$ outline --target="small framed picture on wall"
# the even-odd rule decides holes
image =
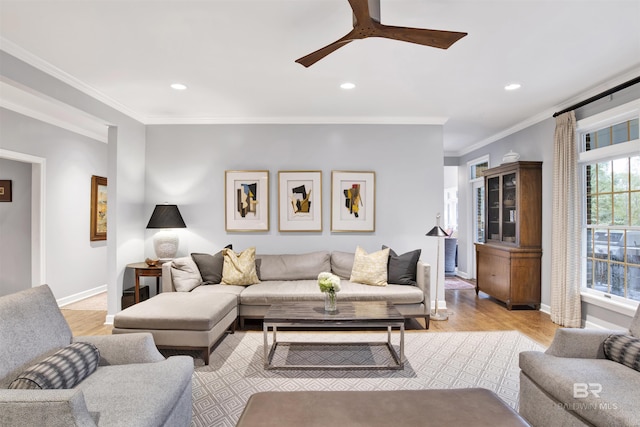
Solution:
[[[375,172],[337,171],[332,171],[331,196],[331,232],[375,232]]]
[[[243,232],[264,231],[269,231],[269,174],[268,170],[250,171],[241,171],[227,170],[225,174],[225,231]]]
[[[90,241],[98,241],[107,239],[107,178],[93,175],[91,179],[91,193],[90,216]]]
[[[10,180],[0,180],[0,202],[11,202],[12,200],[12,181]]]
[[[278,191],[279,231],[322,232],[322,171],[278,171]]]

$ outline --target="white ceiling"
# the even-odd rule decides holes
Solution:
[[[0,1],[0,48],[52,73],[147,124],[162,123],[444,123],[444,141],[446,154],[459,155],[519,128],[548,117],[555,111],[640,74],[640,0],[382,0],[381,19],[384,24],[466,32],[470,34],[446,50],[377,38],[354,41],[307,69],[293,61],[343,36],[352,28],[351,10],[347,0],[240,0],[176,1],[166,0]],[[510,82],[522,83],[522,89],[508,93],[503,87]],[[175,91],[168,86],[177,81],[188,85],[187,91]],[[346,80],[358,86],[349,92],[338,88]]]

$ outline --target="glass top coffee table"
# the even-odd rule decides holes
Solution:
[[[264,344],[264,369],[404,369],[404,318],[392,303],[379,301],[371,302],[337,302],[338,310],[334,312],[325,312],[323,301],[316,302],[283,302],[272,305],[265,315],[263,324]],[[388,364],[363,364],[345,365],[318,364],[273,365],[273,358],[278,346],[290,346],[296,344],[301,344],[311,346],[337,345],[342,346],[346,344],[376,346],[386,346],[393,362]],[[370,342],[354,341],[306,342],[278,341],[277,331],[283,328],[294,328],[302,330],[320,328],[333,330],[348,329],[374,329],[386,328],[387,334],[387,340]],[[398,352],[392,344],[392,329],[398,329],[400,342]],[[273,337],[269,345],[269,332],[271,328]]]

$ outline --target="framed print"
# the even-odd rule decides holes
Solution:
[[[269,184],[268,179],[269,171],[225,171],[225,231],[269,231]]]
[[[278,171],[278,183],[279,231],[296,231],[309,232],[322,231],[322,204],[321,171]]]
[[[90,217],[90,240],[92,241],[107,240],[107,177],[91,176],[91,194]]]
[[[10,180],[0,180],[0,202],[12,202],[12,181]]]
[[[375,172],[332,171],[331,196],[331,232],[375,232]]]

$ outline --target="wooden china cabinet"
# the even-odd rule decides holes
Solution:
[[[476,276],[477,280],[476,293],[481,291],[505,303],[509,310],[516,305],[532,306],[536,309],[540,308],[541,288],[542,188],[542,162],[519,161],[505,164],[484,171],[485,187],[485,243],[476,243]]]

